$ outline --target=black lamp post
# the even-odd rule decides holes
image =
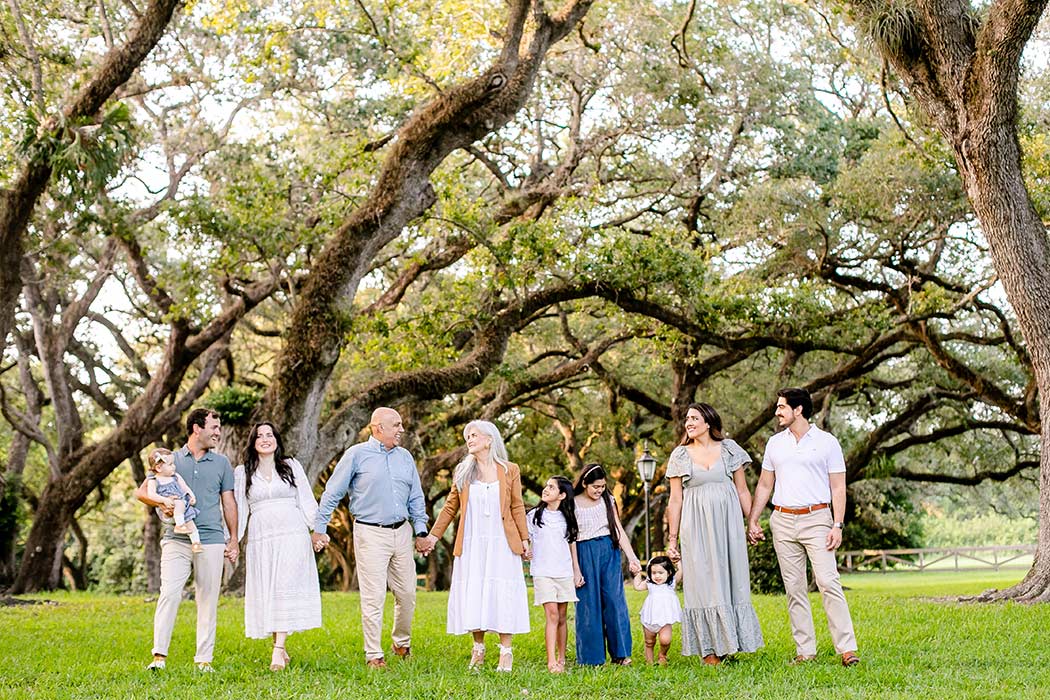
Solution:
[[[650,491],[650,483],[654,477],[656,465],[656,461],[652,454],[648,450],[647,442],[645,442],[641,456],[636,461],[636,465],[638,472],[643,484],[644,500],[645,532],[645,546],[646,562],[650,559],[651,554],[650,547],[649,497]]]

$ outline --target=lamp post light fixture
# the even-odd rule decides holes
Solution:
[[[644,500],[645,542],[646,563],[650,558],[651,554],[650,547],[650,524],[649,513],[650,505],[649,501],[650,485],[655,473],[656,463],[655,459],[648,449],[647,440],[643,445],[643,451],[640,457],[636,461],[636,465],[638,472],[643,484]]]

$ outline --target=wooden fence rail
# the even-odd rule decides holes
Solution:
[[[837,553],[840,571],[847,573],[938,570],[945,571],[999,570],[1006,568],[1029,568],[1037,545],[1022,544],[975,547],[932,548],[841,551]]]

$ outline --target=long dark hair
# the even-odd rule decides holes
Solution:
[[[261,422],[254,425],[250,433],[244,453],[245,479],[245,496],[249,493],[253,476],[259,464],[259,456],[256,450],[255,445],[260,427],[267,426],[271,428],[276,444],[276,448],[274,454],[275,470],[282,480],[294,487],[295,483],[294,475],[284,453],[283,441],[277,428],[271,422]]]
[[[709,434],[712,440],[719,441],[724,440],[722,419],[715,409],[709,403],[690,403],[686,410],[697,410],[709,428]],[[686,433],[680,444],[685,445],[691,444],[692,440]]]
[[[608,485],[607,475],[604,469],[599,463],[586,464],[574,487],[574,494],[578,495],[583,493],[587,485],[599,480],[606,480],[606,488],[602,493],[602,499],[605,504],[609,529],[614,541],[618,541],[620,532],[617,527],[615,504],[613,502]]]
[[[577,540],[578,534],[578,524],[575,514],[574,490],[572,482],[564,476],[559,475],[551,477],[556,483],[561,493],[565,495],[559,505],[558,510],[564,517],[566,524],[566,540],[571,543]],[[537,528],[543,527],[542,519],[543,513],[547,508],[547,504],[541,500],[534,510],[533,521]]]

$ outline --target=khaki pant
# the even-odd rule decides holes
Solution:
[[[395,598],[394,620],[392,632],[392,642],[400,647],[410,646],[411,626],[416,597],[416,578],[412,526],[407,522],[399,528],[393,529],[362,525],[354,525],[353,532],[357,576],[359,585],[364,645],[366,659],[384,658],[381,640],[381,633],[386,592],[388,584]]]
[[[154,619],[154,634],[153,653],[167,656],[173,630],[184,587],[193,569],[197,618],[195,663],[208,663],[212,661],[215,643],[217,607],[223,571],[225,544],[203,544],[204,551],[194,556],[190,543],[166,539],[161,541],[161,586]]]
[[[789,616],[797,655],[812,656],[816,654],[816,638],[809,598],[806,565],[807,556],[811,563],[817,587],[821,594],[829,629],[837,654],[858,650],[848,605],[842,590],[834,552],[827,550],[826,537],[833,524],[831,509],[823,509],[798,516],[774,510],[770,520],[770,528],[786,592]]]

